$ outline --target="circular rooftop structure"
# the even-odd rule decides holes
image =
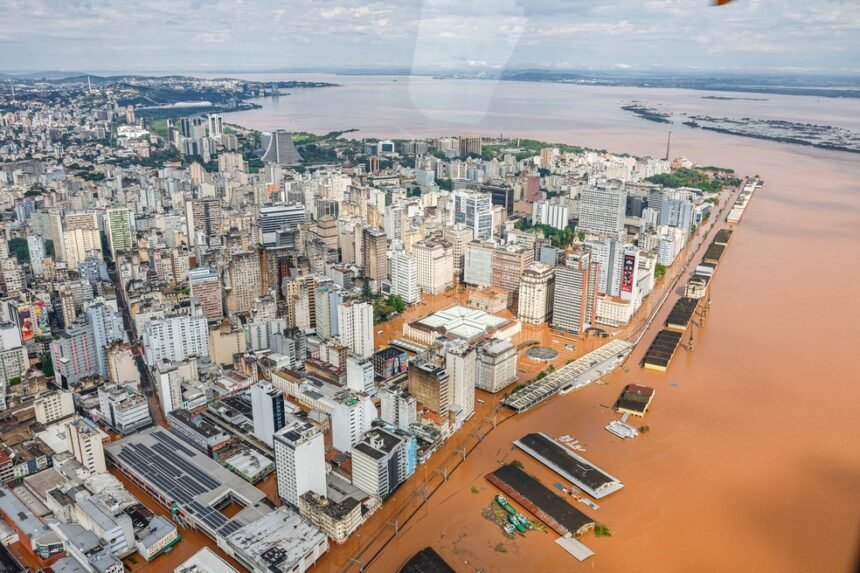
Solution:
[[[547,362],[554,360],[559,356],[559,353],[555,350],[551,348],[540,346],[533,346],[526,351],[527,356],[531,359],[536,361]]]

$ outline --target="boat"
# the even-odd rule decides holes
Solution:
[[[509,504],[505,497],[499,494],[500,495],[496,495],[495,500],[498,504],[500,506],[507,511],[510,515],[514,515],[518,512]]]
[[[518,530],[516,531],[524,532],[527,530],[526,526],[522,524],[520,520],[516,518],[519,517],[515,514],[511,514],[508,519],[511,524]]]
[[[560,392],[561,396],[566,394],[572,390],[574,386],[573,383],[570,383],[561,388]]]
[[[513,535],[516,531],[516,527],[510,523],[505,523],[503,527],[505,533],[509,535]]]

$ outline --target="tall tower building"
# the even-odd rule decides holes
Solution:
[[[343,344],[358,356],[366,358],[371,356],[374,351],[373,312],[373,306],[365,301],[360,303],[348,303],[342,304],[337,307],[340,336]]]
[[[424,239],[415,243],[413,247],[413,253],[417,262],[417,285],[423,292],[434,295],[439,294],[454,285],[454,256],[452,244],[445,240]]]
[[[592,264],[589,251],[568,252],[564,264],[556,268],[555,279],[552,326],[556,329],[578,334],[582,333],[592,322],[596,313],[597,284],[599,272],[599,264]]]
[[[591,234],[620,238],[624,232],[627,192],[622,185],[585,186],[580,193],[578,229]]]
[[[474,347],[470,346],[465,340],[456,340],[445,344],[445,367],[450,379],[452,409],[457,408],[461,422],[467,419],[475,412],[475,387],[477,375],[477,353]]]
[[[190,294],[201,306],[204,316],[209,320],[218,320],[224,317],[223,304],[223,292],[220,277],[218,273],[207,266],[188,270],[188,274],[190,289]]]
[[[207,238],[220,235],[222,231],[221,225],[223,218],[221,198],[200,198],[190,200],[186,202],[186,222],[189,241],[191,245],[196,245],[198,233]]]
[[[399,296],[405,303],[410,304],[416,303],[419,299],[418,274],[418,264],[415,257],[407,255],[401,251],[393,254],[390,260],[391,269],[390,273],[391,279],[391,290],[392,294]]]
[[[229,280],[229,285],[226,289],[227,311],[232,312],[249,312],[254,306],[256,298],[261,295],[261,272],[259,255],[255,250],[241,253],[234,253],[230,261],[227,273]]]
[[[321,432],[309,422],[296,420],[274,434],[274,448],[278,494],[281,500],[294,508],[298,508],[299,497],[310,490],[321,496],[327,496],[326,484],[325,455],[324,439]]]
[[[133,242],[131,220],[131,214],[129,208],[111,208],[106,211],[105,218],[105,228],[109,246],[112,256],[116,258],[117,253],[130,249]]]
[[[452,247],[454,264],[454,274],[462,280],[464,265],[464,258],[466,245],[474,239],[474,234],[471,228],[462,223],[457,223],[453,225],[447,226],[443,229],[443,238],[451,243]]]
[[[472,231],[475,239],[490,239],[493,235],[493,211],[492,198],[490,194],[472,190],[457,190],[453,192],[454,206],[454,222],[463,224]]]
[[[325,340],[340,335],[338,307],[343,303],[342,288],[327,277],[320,277],[317,282],[314,294],[315,298],[316,322],[316,333]]]
[[[365,276],[369,279],[378,283],[387,277],[387,254],[388,242],[385,233],[375,228],[368,227],[363,230],[364,247],[363,252],[363,263]]]
[[[86,423],[79,418],[67,424],[66,440],[68,449],[79,463],[94,473],[103,473],[107,471],[105,460],[102,440],[107,437],[104,433]]]
[[[87,321],[92,328],[96,352],[97,370],[104,379],[108,377],[106,347],[115,342],[126,342],[126,336],[122,319],[119,314],[102,302],[98,302],[89,306],[86,311]]]
[[[461,157],[465,157],[469,155],[482,155],[482,139],[480,135],[464,135],[459,137],[459,153]]]
[[[251,387],[251,395],[254,435],[263,442],[272,446],[274,434],[286,425],[286,414],[283,393],[269,384],[259,383]]]
[[[554,268],[546,263],[534,262],[524,271],[520,282],[518,297],[518,309],[517,316],[520,321],[530,324],[540,325],[544,323],[551,318],[553,309],[554,289]]]

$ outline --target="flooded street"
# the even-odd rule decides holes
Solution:
[[[680,349],[667,374],[639,369],[638,362],[654,335],[649,331],[627,364],[604,382],[558,398],[506,421],[490,432],[398,534],[366,571],[391,572],[421,547],[431,545],[459,571],[499,571],[511,567],[526,571],[853,571],[860,531],[860,450],[856,445],[860,424],[853,408],[860,396],[854,355],[860,311],[853,300],[860,283],[860,159],[854,155],[677,128],[672,134],[672,157],[683,155],[698,163],[734,168],[740,175],[759,175],[765,180],[734,235],[711,286],[713,304],[705,328],[698,329],[695,354]],[[410,105],[382,107],[394,90],[380,81],[375,90],[362,84],[354,101],[343,87],[308,95],[281,97],[280,106],[231,116],[230,120],[252,127],[299,129],[317,132],[358,127],[364,136],[396,137],[441,135],[464,130],[518,136],[642,154],[663,154],[667,127],[630,117],[616,107],[624,91],[540,84],[498,84],[488,115],[475,113],[475,121],[435,121]],[[583,538],[597,555],[580,564],[554,543],[555,535],[536,532],[507,541],[498,527],[480,516],[496,492],[483,477],[502,462],[518,459],[547,486],[562,480],[511,446],[512,441],[531,431],[574,436],[587,449],[583,456],[625,482],[625,489],[601,501],[599,510],[579,507],[612,530],[611,538]],[[753,105],[767,106],[765,117],[814,118],[852,128],[860,115],[857,102],[775,97],[768,103],[719,102],[749,116]],[[608,408],[626,383],[654,386],[657,394],[645,421],[651,432],[625,443],[602,429],[616,415]],[[320,571],[341,571],[350,562],[352,544],[366,546],[374,524],[358,531],[365,538],[335,549],[317,565]],[[705,93],[670,90],[629,90],[628,98],[699,101]],[[469,82],[446,81],[431,85],[443,95],[460,88],[468,101]],[[531,93],[537,107],[508,114],[510,102],[526,101]],[[466,437],[458,434],[430,462],[453,453]],[[393,496],[407,496],[414,491],[417,474]],[[523,361],[531,376],[544,367]],[[565,360],[563,345],[550,340]]]

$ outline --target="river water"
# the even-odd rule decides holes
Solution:
[[[734,168],[741,175],[759,174],[765,181],[736,232],[712,284],[713,307],[704,329],[698,330],[694,354],[680,350],[667,374],[645,371],[635,366],[644,348],[635,353],[628,372],[618,371],[601,384],[563,396],[502,424],[482,443],[367,570],[394,571],[411,553],[432,544],[458,571],[634,571],[693,572],[726,571],[833,572],[854,570],[860,536],[860,422],[855,411],[860,399],[860,375],[853,357],[860,340],[860,308],[855,301],[860,282],[860,156],[662,125],[639,119],[619,109],[619,103],[635,100],[659,104],[690,113],[803,121],[860,130],[860,101],[757,95],[769,101],[702,100],[708,92],[420,78],[283,76],[278,79],[329,79],[344,87],[293,91],[291,95],[260,100],[263,109],[226,115],[225,120],[252,128],[320,132],[357,128],[356,137],[400,137],[455,135],[460,133],[503,134],[662,157],[668,129],[672,129],[672,157],[683,155],[698,163]],[[506,542],[498,527],[479,516],[496,491],[483,478],[503,460],[519,459],[546,484],[563,481],[510,445],[529,430],[577,437],[587,449],[585,457],[625,482],[625,489],[600,502],[600,510],[581,509],[612,529],[612,537],[583,539],[597,554],[580,564],[552,542],[556,536],[537,532]],[[656,387],[656,398],[645,420],[652,430],[636,440],[622,442],[601,428],[615,416],[609,408],[624,385],[633,382]],[[344,561],[335,554],[319,563],[320,570],[338,570]]]

